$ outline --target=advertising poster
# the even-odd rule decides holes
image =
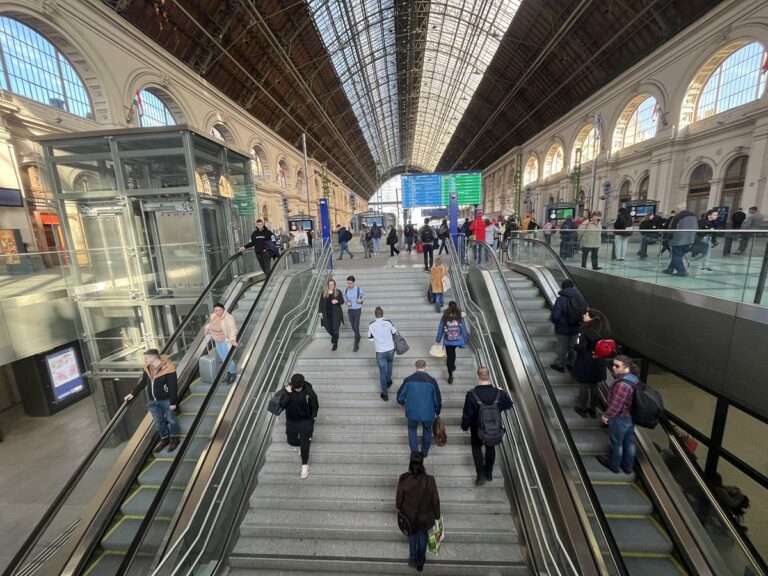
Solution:
[[[3,256],[3,263],[9,265],[21,264],[21,260],[18,255],[20,252],[21,235],[19,229],[0,229],[0,252]]]
[[[46,355],[46,362],[51,380],[56,401],[60,401],[71,395],[83,391],[85,386],[79,366],[76,352],[74,347],[69,347],[62,350]]]

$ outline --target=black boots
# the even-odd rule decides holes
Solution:
[[[170,439],[168,448],[168,452],[170,453],[176,450],[180,442],[179,437],[177,436],[171,436]]]
[[[160,442],[156,446],[153,451],[154,453],[158,453],[162,451],[165,447],[169,445],[171,441],[169,437],[164,437],[166,438],[161,438]]]

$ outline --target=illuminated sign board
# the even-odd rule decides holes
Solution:
[[[482,188],[481,171],[469,171],[465,172],[456,172],[402,175],[403,208],[432,207],[445,206],[449,204],[451,195],[456,193],[458,205],[474,205],[482,203]]]

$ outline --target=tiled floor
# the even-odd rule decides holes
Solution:
[[[0,414],[0,422],[4,435],[4,441],[0,443],[0,545],[0,572],[5,567],[71,474],[99,436],[99,429],[95,410],[91,398],[86,398],[50,417],[32,418],[25,415],[21,406],[13,408]]]

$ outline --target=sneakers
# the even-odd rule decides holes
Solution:
[[[226,377],[224,382],[227,384],[234,382],[236,375],[237,374],[228,373],[227,377]]]
[[[493,481],[493,477],[492,472],[486,472],[485,475],[485,479],[490,482]]]
[[[385,401],[388,401],[388,395],[383,393],[381,394],[380,395],[381,399]]]
[[[588,410],[583,408],[575,407],[574,406],[574,411],[580,416],[583,418],[588,418],[590,414]]]
[[[179,444],[179,437],[173,435],[170,439],[167,452],[168,451],[170,453],[175,451]]]
[[[162,451],[165,447],[169,445],[171,441],[169,437],[164,437],[166,438],[161,438],[160,442],[156,446],[153,451],[154,453],[158,453]]]
[[[308,477],[309,473],[309,466],[307,465],[302,465],[300,475],[301,479],[305,479]]]

